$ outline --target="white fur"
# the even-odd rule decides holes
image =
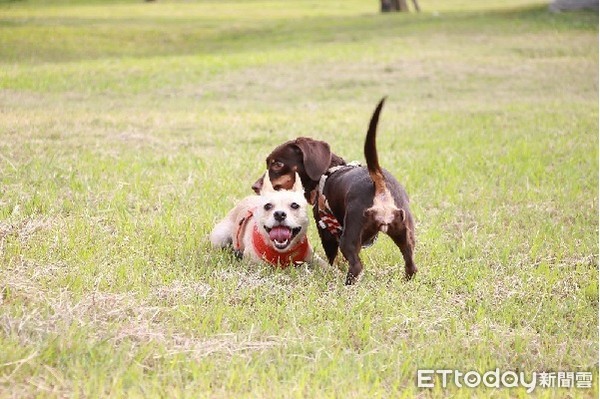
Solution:
[[[232,245],[234,239],[233,235],[236,234],[237,227],[242,219],[247,215],[248,211],[253,210],[259,206],[262,202],[262,198],[259,196],[250,196],[243,199],[228,213],[226,217],[219,222],[213,229],[210,235],[210,240],[213,246],[213,247],[224,248]]]
[[[236,236],[240,233],[240,250],[244,257],[257,261],[262,261],[261,256],[254,247],[252,241],[253,230],[256,225],[265,242],[278,252],[285,252],[294,247],[306,236],[309,223],[307,212],[308,205],[304,193],[300,178],[297,174],[294,186],[291,190],[274,190],[267,173],[263,180],[263,185],[260,195],[247,197],[241,200],[214,228],[210,235],[210,240],[213,246],[222,248],[230,246],[236,240]],[[271,229],[278,225],[283,225],[293,229],[301,228],[300,232],[293,237],[285,248],[280,249],[272,242],[266,229]],[[315,262],[325,267],[326,263],[314,254],[310,244],[304,262]],[[251,211],[253,215],[247,223],[243,224],[243,231],[239,233],[240,223]],[[277,221],[274,216],[276,212],[285,212],[286,218],[282,221]],[[265,209],[266,204],[270,205]]]

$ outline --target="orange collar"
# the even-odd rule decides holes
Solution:
[[[265,242],[264,238],[260,233],[256,224],[253,229],[252,240],[253,246],[257,253],[261,256],[263,260],[276,266],[278,265],[282,268],[286,268],[291,263],[298,264],[303,263],[308,253],[309,247],[307,236],[304,236],[302,240],[294,247],[285,252],[278,252],[271,246]]]

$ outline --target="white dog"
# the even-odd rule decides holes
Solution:
[[[297,173],[294,187],[290,190],[275,191],[266,173],[260,195],[249,196],[240,201],[228,214],[225,218],[216,225],[210,235],[210,240],[213,246],[223,248],[231,246],[237,254],[258,261],[263,261],[286,268],[290,263],[297,264],[308,262],[325,263],[315,255],[306,235],[309,222],[307,214],[307,203],[300,178]]]

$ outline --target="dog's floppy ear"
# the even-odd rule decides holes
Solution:
[[[267,173],[266,172],[262,180],[262,187],[260,188],[260,192],[261,194],[275,191],[269,177],[269,174]]]
[[[330,148],[328,144],[322,141],[319,141],[308,138],[301,137],[295,140],[295,144],[302,152],[304,168],[309,178],[314,181],[318,181],[322,175],[326,172],[330,165],[332,156]]]
[[[260,194],[261,190],[262,192],[263,182],[265,176],[268,176],[268,172],[266,173],[265,173],[252,185],[252,189],[256,194]]]
[[[292,189],[293,192],[298,192],[304,194],[304,191],[301,179],[298,173],[296,171],[295,174],[295,181],[293,186]]]

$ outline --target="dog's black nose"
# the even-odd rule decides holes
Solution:
[[[283,211],[276,211],[275,213],[274,211],[274,216],[275,220],[280,222],[286,219],[287,214]]]

